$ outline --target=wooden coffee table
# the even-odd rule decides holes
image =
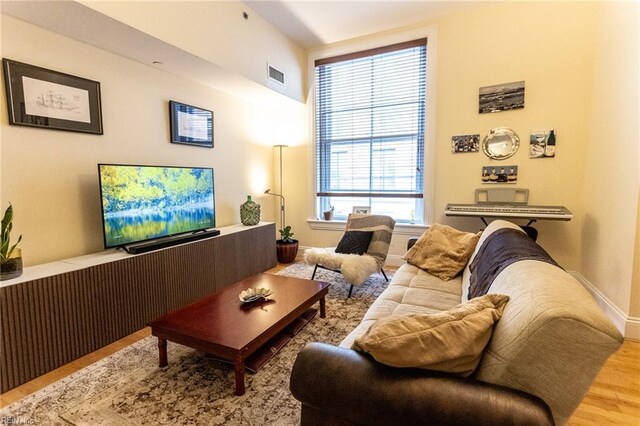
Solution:
[[[167,364],[167,340],[193,348],[234,364],[235,378],[235,395],[245,394],[244,372],[245,368],[244,363],[245,359],[316,303],[320,303],[320,317],[325,319],[325,296],[328,292],[329,283],[269,274],[259,274],[229,286],[223,290],[163,316],[149,323],[153,335],[158,338],[159,366],[164,368]],[[242,290],[261,287],[273,289],[273,293],[269,301],[244,304],[239,299],[239,295]]]

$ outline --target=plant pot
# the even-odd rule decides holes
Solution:
[[[21,248],[15,248],[7,261],[0,263],[0,281],[15,278],[23,274],[23,265],[21,253]]]
[[[287,243],[281,241],[283,240],[276,240],[277,259],[279,263],[290,263],[294,262],[298,251],[299,244],[297,240],[293,240],[293,242]]]
[[[324,220],[328,221],[332,220],[333,212],[334,211],[328,210],[330,211],[325,211],[323,212]]]

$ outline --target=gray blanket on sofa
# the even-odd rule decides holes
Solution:
[[[469,267],[471,273],[470,278],[469,299],[481,296],[487,293],[493,281],[499,273],[512,263],[523,260],[539,260],[560,267],[542,247],[537,244],[523,232],[510,228],[502,228],[490,234],[481,246]]]

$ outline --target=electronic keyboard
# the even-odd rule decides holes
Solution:
[[[510,204],[447,204],[445,211],[445,216],[463,216],[486,217],[520,218],[532,220],[538,219],[570,221],[573,217],[572,213],[564,206],[538,206]]]

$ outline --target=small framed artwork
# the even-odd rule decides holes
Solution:
[[[361,214],[370,214],[371,212],[371,207],[369,206],[353,206],[352,211],[352,213]]]
[[[518,171],[518,165],[511,165],[509,166],[502,166],[498,167],[494,166],[482,166],[482,183],[485,184],[499,184],[497,183],[513,184],[517,183]]]
[[[556,132],[552,129],[550,130],[540,130],[532,132],[530,136],[529,158],[547,158],[555,156],[556,140]]]
[[[452,136],[452,153],[460,153],[475,152],[479,152],[480,136],[479,134],[475,134],[471,135]]]
[[[171,143],[184,144],[210,148],[214,148],[213,131],[213,112],[208,110],[174,101],[169,101],[170,117],[170,121]]]
[[[515,82],[483,87],[479,88],[479,113],[490,113],[516,109],[524,108],[525,92],[525,81]]]
[[[3,58],[3,63],[9,118],[9,124],[97,134],[103,134],[103,127],[101,106],[100,83],[95,81],[23,63]]]

